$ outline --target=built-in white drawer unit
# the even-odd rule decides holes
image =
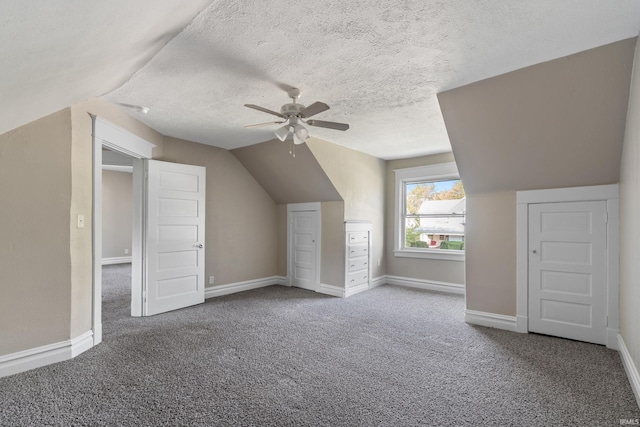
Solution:
[[[367,256],[369,250],[368,245],[348,245],[347,256],[349,258],[353,258],[358,257]]]
[[[347,289],[360,286],[369,287],[371,274],[371,242],[372,224],[369,222],[355,221],[345,222],[345,280]],[[356,292],[360,292],[359,288]]]
[[[359,271],[356,271],[349,273],[347,281],[347,287],[357,286],[363,284],[369,284],[369,277],[368,270],[363,270]]]
[[[362,257],[360,258],[350,259],[348,263],[348,269],[350,272],[359,270],[368,269],[368,257]]]
[[[351,231],[353,232],[348,232],[348,242],[353,244],[360,243],[367,243],[369,240],[369,232],[367,231]]]

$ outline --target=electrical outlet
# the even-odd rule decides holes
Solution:
[[[85,227],[85,219],[84,215],[80,214],[79,214],[77,218],[77,228],[80,229]]]
[[[124,249],[124,254],[127,255],[129,254],[129,249]]]
[[[214,276],[209,276],[209,283],[210,285],[214,284]]]

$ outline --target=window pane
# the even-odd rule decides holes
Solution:
[[[464,250],[464,215],[466,211],[466,200],[462,182],[458,179],[441,181],[417,181],[405,183],[404,191],[405,197],[404,216],[405,227],[404,248],[442,249],[449,250]]]
[[[426,248],[433,249],[464,250],[464,217],[439,216],[437,217],[405,218],[405,248]]]

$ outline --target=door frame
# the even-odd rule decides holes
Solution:
[[[528,239],[529,209],[529,204],[563,202],[596,201],[606,201],[607,223],[606,227],[607,237],[606,265],[607,321],[606,346],[612,349],[618,350],[617,337],[619,333],[619,184],[524,191],[516,191],[517,241],[517,279],[516,331],[522,333],[528,333],[528,284],[529,274],[528,267],[529,245]]]
[[[144,182],[143,159],[150,159],[155,145],[95,115],[91,115],[93,130],[93,189],[92,212],[92,248],[93,270],[92,297],[92,327],[94,346],[102,342],[102,190],[102,151],[103,147],[134,158],[133,167],[133,227],[132,240],[132,315],[142,315],[143,256],[143,241],[144,226],[143,203]]]
[[[321,252],[321,202],[310,202],[308,203],[295,203],[287,204],[287,286],[292,286],[292,277],[293,255],[292,247],[293,229],[291,218],[292,212],[315,212],[317,221],[316,222],[316,240],[315,279],[315,291],[318,292],[320,288]]]

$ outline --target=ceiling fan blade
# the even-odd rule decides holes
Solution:
[[[301,117],[307,118],[327,110],[330,108],[327,104],[320,102],[314,102],[314,103],[310,105],[305,108],[299,113]]]
[[[276,124],[281,124],[285,122],[283,121],[276,121],[272,122],[268,122],[256,124],[248,125],[243,126],[246,128],[250,128],[266,126]]]
[[[325,121],[315,120],[309,120],[305,123],[312,126],[321,127],[338,130],[345,131],[349,129],[349,125],[341,123]]]
[[[244,104],[244,106],[250,108],[280,117],[284,118],[284,116],[280,113],[252,104]]]

